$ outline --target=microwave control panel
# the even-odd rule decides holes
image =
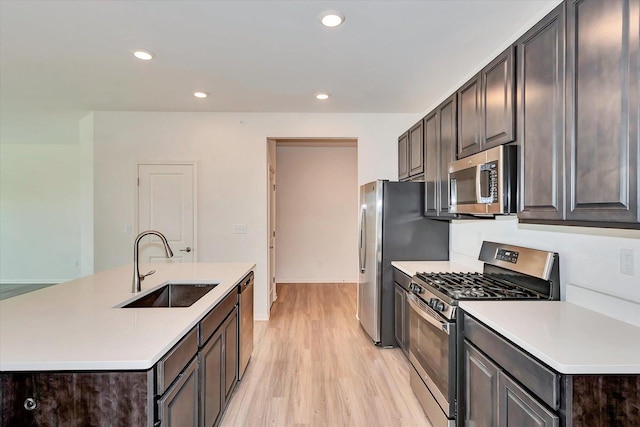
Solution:
[[[487,180],[484,184],[488,190],[488,197],[482,197],[482,203],[497,203],[499,199],[498,198],[498,177],[497,162],[489,162],[491,163],[482,164],[479,169],[487,175]]]

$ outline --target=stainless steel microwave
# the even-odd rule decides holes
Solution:
[[[516,213],[517,205],[517,147],[513,145],[502,145],[450,163],[448,167],[450,199],[450,212],[459,214],[490,215]]]

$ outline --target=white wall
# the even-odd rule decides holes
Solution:
[[[0,283],[28,284],[57,283],[79,277],[82,257],[80,241],[81,235],[80,185],[82,157],[79,145],[41,144],[10,144],[2,143],[0,147]]]
[[[276,283],[322,283],[353,282],[357,280],[358,181],[357,172],[357,147],[301,146],[279,146],[277,150],[277,163],[276,262]]]
[[[487,240],[558,252],[560,259],[561,293],[563,299],[640,326],[640,230],[620,230],[578,227],[519,224],[515,217],[501,217],[495,220],[456,221],[451,224],[450,256],[452,260],[481,269],[482,265],[477,259],[482,241]],[[620,274],[620,249],[629,249],[634,251],[634,276]]]
[[[363,183],[377,178],[395,179],[397,175],[397,135],[418,119],[417,115],[388,114],[186,113],[130,112],[94,112],[94,225],[95,271],[132,263],[133,234],[123,234],[124,224],[134,224],[135,166],[138,161],[198,161],[198,260],[206,262],[227,261],[256,262],[256,318],[268,318],[267,284],[267,138],[356,138],[358,142],[358,182]],[[247,234],[232,234],[233,224],[247,223]]]

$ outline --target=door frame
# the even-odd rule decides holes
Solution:
[[[140,233],[139,226],[139,186],[138,182],[140,165],[165,165],[169,166],[174,165],[183,165],[192,166],[193,170],[193,245],[194,257],[193,262],[199,262],[199,254],[197,240],[198,232],[197,221],[198,201],[197,197],[198,193],[197,186],[198,179],[197,170],[197,161],[154,161],[136,161],[134,167],[134,213],[132,225],[132,241]]]
[[[275,224],[276,203],[275,196],[276,189],[271,189],[271,175],[273,172],[274,182],[274,187],[276,180],[276,168],[269,161],[268,166],[268,196],[268,222],[267,226],[268,238],[267,245],[268,243],[268,291],[270,302],[270,307],[277,299],[277,282],[275,281],[276,273],[276,263],[275,259],[276,255],[277,237],[277,232],[274,236],[274,247],[270,248],[271,234],[271,222],[274,222],[273,232],[276,233]]]

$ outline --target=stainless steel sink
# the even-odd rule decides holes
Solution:
[[[179,283],[169,283],[122,306],[122,308],[143,308],[174,307],[189,307],[218,285],[217,283],[207,283],[197,284],[191,283],[187,284]]]

